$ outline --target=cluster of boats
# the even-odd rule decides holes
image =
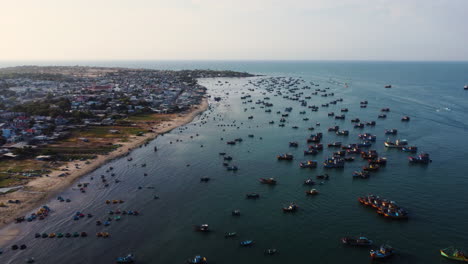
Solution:
[[[47,206],[45,205],[40,208],[36,212],[31,214],[30,216],[26,217],[25,216],[19,217],[15,219],[15,223],[20,223],[25,221],[30,222],[31,222],[37,219],[42,220],[46,218],[49,214],[51,211],[51,209]]]
[[[56,233],[52,232],[54,233],[37,233],[35,234],[35,238],[60,238],[64,237],[66,238],[77,237],[86,237],[88,236],[87,232],[82,232],[66,233],[62,233],[60,232]]]
[[[391,219],[408,219],[408,212],[403,208],[398,205],[393,201],[387,200],[374,195],[366,195],[368,196],[358,197],[358,201],[363,205],[374,208],[378,214]]]

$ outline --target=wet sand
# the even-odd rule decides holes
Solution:
[[[134,136],[129,138],[128,142],[120,143],[122,146],[114,151],[106,155],[99,155],[88,164],[83,161],[73,161],[66,164],[49,174],[49,177],[42,177],[32,180],[21,189],[17,191],[0,196],[0,203],[4,203],[9,207],[0,207],[0,229],[13,222],[15,218],[25,215],[43,204],[56,195],[61,191],[70,186],[81,177],[91,172],[104,165],[111,160],[124,156],[132,150],[157,137],[158,135],[166,133],[176,128],[189,123],[197,116],[208,109],[208,101],[205,97],[200,105],[194,107],[187,113],[181,114],[171,120],[162,122],[152,128],[154,132],[145,134],[144,136]],[[9,230],[7,234],[0,234],[0,246],[6,242],[14,238],[14,234],[15,230]],[[65,172],[60,169],[68,169],[69,176],[61,177],[57,176]],[[21,204],[9,204],[7,200],[20,200]]]

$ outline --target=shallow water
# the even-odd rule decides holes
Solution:
[[[344,101],[313,112],[297,103],[272,94],[263,95],[264,89],[258,88],[253,92],[247,91],[248,81],[263,77],[244,79],[222,79],[224,86],[216,86],[218,79],[201,80],[210,95],[224,97],[219,104],[210,99],[210,110],[190,124],[158,138],[145,147],[137,149],[130,154],[134,161],[129,162],[124,158],[116,160],[84,177],[80,182],[92,182],[85,195],[72,188],[59,195],[72,199],[71,204],[52,200],[48,204],[54,211],[46,220],[9,226],[21,229],[21,236],[13,242],[28,245],[28,249],[14,252],[8,249],[0,256],[0,263],[23,263],[27,257],[34,256],[37,263],[114,263],[116,257],[132,252],[137,256],[138,263],[183,263],[192,255],[203,254],[212,263],[356,263],[369,263],[369,248],[352,248],[341,245],[340,238],[347,235],[366,235],[378,244],[390,243],[398,253],[386,263],[449,263],[439,257],[438,249],[454,245],[462,247],[468,244],[468,231],[463,227],[468,217],[466,191],[468,180],[464,171],[468,154],[468,143],[465,138],[468,126],[468,92],[462,89],[467,82],[468,63],[272,62],[209,62],[170,64],[152,64],[148,62],[128,66],[155,68],[204,68],[240,70],[272,76],[289,76],[319,83],[321,88],[329,87],[334,97],[313,96],[308,105],[319,105],[341,97]],[[304,193],[308,188],[301,184],[305,179],[323,173],[322,167],[312,170],[300,169],[297,162],[312,158],[321,162],[335,150],[326,149],[316,156],[303,157],[302,152],[306,147],[305,139],[314,132],[324,132],[323,144],[332,142],[357,143],[358,133],[369,132],[378,136],[373,148],[388,159],[388,165],[366,180],[353,180],[351,174],[365,163],[359,158],[341,170],[327,170],[332,179],[314,187],[320,191],[319,195],[307,198]],[[391,221],[358,204],[357,196],[373,193],[397,202],[410,211],[409,221]],[[398,128],[398,138],[403,138],[430,154],[434,162],[426,166],[409,166],[406,154],[394,149],[383,149],[384,129]],[[122,216],[122,220],[107,227],[94,225],[95,220],[107,217],[107,212],[116,208],[141,211],[141,216]],[[87,238],[34,239],[34,233],[86,231],[91,235]],[[273,104],[272,113],[267,113],[257,104],[242,104],[241,92],[251,93],[253,102],[268,96]],[[240,167],[238,172],[227,172],[223,166],[219,152],[225,152],[234,158],[232,162]],[[121,182],[104,189],[99,180],[101,174],[110,179],[109,165]],[[354,116],[366,121],[376,120],[377,126],[354,130],[350,121]],[[293,107],[285,127],[278,127],[280,116],[275,113],[289,106]],[[350,131],[349,137],[340,137],[325,130],[335,124]],[[345,121],[331,119],[326,113],[348,107]],[[301,209],[295,214],[284,214],[280,208],[295,201]],[[214,231],[208,234],[193,232],[193,225],[207,223]],[[296,156],[294,162],[278,162],[275,156],[289,151]],[[275,177],[279,183],[274,187],[258,184],[259,177]],[[93,218],[75,221],[71,218],[76,211],[94,214]],[[386,120],[376,119],[382,107],[392,108]],[[239,241],[252,238],[256,243],[250,248],[240,248]],[[258,192],[262,197],[256,201],[244,199],[247,192]],[[111,239],[96,238],[94,234],[100,231],[111,232]],[[273,256],[264,256],[263,251],[273,246],[280,252]],[[125,199],[122,205],[105,205],[107,199]],[[226,145],[226,141],[240,137],[245,140],[233,146]],[[238,238],[224,239],[224,232],[238,232]],[[288,141],[299,141],[299,149],[288,148]],[[233,209],[241,209],[241,217],[230,216]],[[404,115],[410,115],[411,121],[405,124],[399,120]],[[362,110],[358,103],[368,99],[369,106]],[[200,177],[212,177],[209,183],[200,183]],[[317,121],[322,124],[313,131],[308,131]],[[383,89],[384,84],[393,84],[393,89]],[[234,122],[239,126],[219,127]],[[300,91],[308,95],[313,89]],[[274,125],[267,124],[271,120],[276,120]],[[306,115],[298,114],[305,109]],[[300,129],[291,129],[296,124]],[[161,199],[152,199],[157,194]],[[309,121],[301,120],[307,116]]]

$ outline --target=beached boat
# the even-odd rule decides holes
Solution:
[[[373,243],[374,242],[366,237],[361,236],[359,237],[343,237],[341,240],[343,244],[354,246],[371,246]]]
[[[462,250],[451,247],[443,249],[440,249],[440,255],[444,257],[453,260],[465,262],[468,262],[468,256]]]

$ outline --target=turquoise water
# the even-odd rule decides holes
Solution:
[[[52,200],[48,204],[54,211],[47,220],[10,226],[21,227],[21,235],[13,242],[28,245],[28,249],[16,252],[6,249],[0,257],[0,263],[23,263],[27,257],[34,256],[37,263],[114,263],[116,257],[133,251],[139,263],[182,263],[198,253],[206,256],[210,263],[369,263],[369,248],[352,248],[341,245],[340,238],[349,235],[366,235],[378,244],[390,243],[398,253],[386,263],[450,263],[439,257],[438,249],[450,246],[467,247],[468,232],[464,226],[468,217],[466,193],[468,179],[465,171],[468,142],[465,138],[468,130],[468,92],[462,89],[468,82],[468,63],[400,62],[148,62],[95,62],[95,65],[177,69],[192,68],[230,69],[261,74],[266,76],[246,79],[220,79],[225,85],[217,86],[218,79],[201,80],[211,96],[222,96],[222,101],[217,103],[210,99],[210,109],[192,123],[156,139],[147,146],[131,152],[134,161],[128,162],[126,158],[116,160],[85,177],[81,181],[92,182],[86,195],[72,188],[59,195],[73,200],[70,204]],[[326,149],[316,156],[303,157],[302,152],[306,147],[305,139],[314,132],[324,132],[323,145],[333,142],[358,143],[358,133],[368,132],[377,135],[377,141],[372,148],[389,159],[387,166],[366,180],[353,180],[351,173],[365,164],[359,157],[341,170],[328,170],[331,179],[315,187],[321,194],[306,198],[303,180],[325,172],[321,166],[311,170],[299,169],[298,162],[313,158],[321,162],[335,150]],[[320,84],[310,90],[298,90],[306,96],[316,88],[330,87],[335,97],[313,96],[308,105],[319,105],[343,97],[343,102],[312,112],[298,103],[267,93],[262,85],[250,92],[249,80],[253,82],[273,76],[293,77]],[[408,221],[393,221],[383,218],[357,202],[357,197],[371,193],[396,201],[411,213]],[[398,128],[398,136],[430,154],[433,162],[427,166],[409,166],[406,154],[393,149],[384,149],[384,129]],[[141,216],[122,216],[122,220],[107,227],[94,225],[95,220],[107,218],[109,209],[140,210]],[[87,238],[35,239],[33,233],[86,231],[91,235]],[[273,104],[272,113],[266,113],[257,103],[243,104],[240,97],[249,93],[253,102],[268,96]],[[120,182],[104,189],[99,180],[100,175],[110,176],[107,170],[110,165]],[[239,168],[238,172],[228,172],[223,166],[219,152],[227,152]],[[377,125],[360,130],[354,129],[350,120],[357,117],[364,121],[376,120]],[[325,130],[334,124],[351,131],[348,137],[340,137]],[[347,107],[349,111],[344,121],[330,118],[326,113]],[[294,107],[284,127],[278,127],[280,117],[275,111],[283,111],[287,107]],[[301,209],[294,214],[284,214],[280,208],[295,201]],[[208,223],[214,231],[206,235],[194,231],[193,225]],[[274,177],[279,181],[275,187],[261,185],[257,179],[262,177]],[[287,152],[294,154],[294,162],[278,162],[275,156]],[[93,218],[73,221],[72,216],[77,211],[94,214]],[[376,119],[383,106],[391,109],[386,120]],[[239,241],[252,239],[256,242],[251,248],[240,248]],[[126,203],[119,205],[104,205],[107,199],[123,199]],[[246,200],[245,193],[256,192],[262,196],[257,200]],[[93,234],[100,231],[112,233],[109,239],[96,238]],[[278,254],[266,257],[263,252],[268,248],[278,248]],[[230,147],[225,141],[243,137],[243,142]],[[238,238],[224,239],[224,232],[238,232]],[[289,148],[288,141],[299,141],[298,149]],[[399,119],[406,114],[411,117],[411,122],[403,123]],[[241,217],[230,216],[233,209],[241,210]],[[365,100],[369,102],[366,109],[359,108],[359,102]],[[313,131],[306,130],[317,122],[322,124]],[[210,177],[211,181],[202,184],[199,177]],[[384,84],[393,84],[393,89],[383,89]],[[298,114],[305,109],[306,115]]]

